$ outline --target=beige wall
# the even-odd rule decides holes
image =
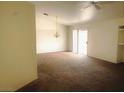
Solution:
[[[36,33],[37,39],[37,53],[42,53],[51,52],[62,51],[66,51],[67,49],[67,28],[66,26],[61,24],[57,24],[57,29],[60,34],[60,37],[58,38],[57,39],[54,35],[56,31],[56,24],[55,20],[51,19],[54,17],[51,18],[51,15],[50,17],[48,16],[44,16],[43,14],[39,14],[39,12],[37,13],[36,11],[36,25],[37,23],[36,27],[36,31],[37,35]]]
[[[0,91],[14,91],[22,87],[26,84],[37,78],[37,69],[36,56],[36,52],[35,31],[35,14],[34,7],[32,4],[25,2],[0,2]]]
[[[68,32],[67,30],[68,34],[68,41],[67,45],[68,51],[72,52],[73,48],[73,40],[72,42],[73,38],[73,28],[70,26],[68,26]]]
[[[82,29],[83,28],[88,30],[88,56],[90,56],[101,59],[115,63],[117,63],[117,57],[118,41],[118,30],[119,32],[118,27],[119,25],[123,25],[124,23],[124,18],[119,18],[115,19],[107,20],[96,22],[95,22],[87,24],[81,24],[78,26],[82,28],[79,29]],[[72,28],[74,28],[74,26],[72,26],[70,31],[72,31]],[[72,32],[70,32],[68,33],[72,35]],[[72,50],[72,47],[70,47],[70,50]],[[72,40],[70,39],[71,41],[69,42],[72,42]],[[72,37],[73,36],[69,37],[72,38]],[[73,45],[68,45],[71,46]]]
[[[88,55],[94,57],[109,61],[115,63],[117,63],[117,57],[118,41],[118,26],[123,24],[124,23],[124,19],[122,18],[117,18],[119,19],[108,20],[100,22],[97,22],[89,26],[88,29],[89,33],[88,38]]]
[[[88,29],[89,33],[88,44],[88,55],[94,57],[106,60],[112,62],[116,62],[116,58],[117,46],[117,25],[111,21],[105,21],[107,22],[103,22],[97,23],[93,25]]]

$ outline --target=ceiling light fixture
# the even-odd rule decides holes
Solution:
[[[57,30],[58,30],[57,27],[57,19],[58,17],[56,15],[56,31],[54,35],[57,39],[60,35]],[[43,15],[48,16],[50,16],[46,13],[43,13]]]

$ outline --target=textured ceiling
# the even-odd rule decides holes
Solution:
[[[101,9],[97,9],[93,6],[87,7],[89,8],[83,8],[90,2],[82,1],[32,1],[32,3],[36,5],[36,11],[37,15],[39,15],[43,16],[43,13],[47,13],[50,15],[47,17],[50,17],[54,19],[56,15],[57,17],[58,15],[58,21],[63,24],[68,25],[70,25],[78,23],[88,22],[98,20],[103,20],[113,18],[123,17],[124,15],[124,3],[123,1],[119,2],[115,1],[117,2],[109,2],[105,1],[107,2],[102,1],[100,2],[101,1],[97,2],[100,4]]]

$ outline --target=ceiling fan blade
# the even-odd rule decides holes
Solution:
[[[99,1],[95,3],[100,4],[107,4],[112,3],[116,3],[116,1]]]
[[[101,6],[96,4],[94,4],[95,8],[99,10],[101,9]]]
[[[93,5],[88,4],[90,5],[84,6],[80,9],[83,10],[84,10],[92,6]]]

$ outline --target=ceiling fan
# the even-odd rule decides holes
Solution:
[[[92,6],[96,8],[98,10],[100,10],[102,8],[102,4],[107,4],[112,2],[110,1],[88,1],[84,2],[82,9],[83,8],[84,9],[88,8]]]
[[[93,5],[96,9],[100,10],[98,9],[101,9],[100,3],[99,3],[95,1],[91,1],[91,5]]]

